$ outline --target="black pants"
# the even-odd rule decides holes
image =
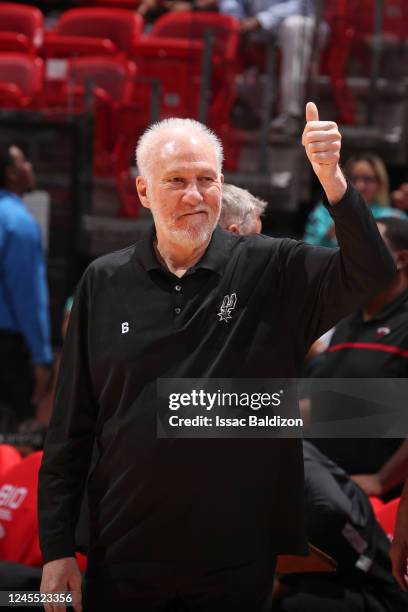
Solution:
[[[185,564],[171,563],[144,563],[132,564],[132,568],[127,571],[122,567],[119,578],[115,576],[115,572],[89,575],[85,578],[83,605],[84,612],[118,611],[128,612],[271,612],[273,578],[275,563],[262,563],[256,562],[208,570],[195,570]]]
[[[30,354],[23,338],[20,334],[11,333],[0,329],[0,432],[14,431],[18,423],[25,419],[34,417],[34,409],[31,400],[34,385],[32,364]]]

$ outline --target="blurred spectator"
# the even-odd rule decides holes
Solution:
[[[231,232],[244,235],[260,233],[262,230],[262,222],[261,217],[264,213],[268,203],[256,197],[246,190],[231,184],[224,184],[222,194],[222,205],[219,223],[222,228]]]
[[[280,114],[272,123],[272,127],[276,130],[292,133],[299,133],[303,112],[306,77],[311,56],[315,30],[315,5],[314,0],[219,0],[219,12],[234,16],[240,20],[242,33],[250,35],[250,39],[255,41],[270,36],[277,40],[282,51],[282,59],[280,71]]]
[[[390,206],[389,181],[387,171],[383,161],[376,155],[369,153],[364,153],[350,158],[345,165],[345,172],[348,178],[362,195],[376,219],[393,216],[406,219],[405,213]],[[328,211],[320,202],[310,214],[305,230],[304,240],[310,244],[330,247],[337,246],[333,221]]]
[[[45,394],[50,383],[52,356],[50,339],[46,269],[39,226],[22,202],[20,195],[34,188],[35,180],[31,165],[17,146],[11,145],[0,152],[0,259],[2,272],[0,282],[0,403],[10,408],[15,422],[33,416],[33,406],[37,404]]]
[[[217,10],[217,0],[142,0],[137,10],[144,18],[146,22],[152,22],[162,15],[168,12],[183,12],[195,10],[208,11]]]
[[[369,500],[360,488],[347,476],[345,472],[317,450],[312,444],[304,442],[306,521],[308,541],[334,558],[338,565],[336,573],[290,575],[283,578],[280,591],[284,596],[273,604],[273,612],[390,612],[403,612],[408,609],[408,598],[399,588],[392,576],[389,555],[389,541],[376,520]]]
[[[32,567],[41,567],[43,563],[39,544],[38,525],[38,497],[37,493],[38,485],[38,474],[42,459],[42,450],[34,450],[35,444],[32,444],[32,452],[15,464],[0,477],[0,560]],[[85,567],[86,560],[81,553],[77,558],[82,571]],[[33,430],[34,425],[27,423],[25,428]],[[19,574],[22,569],[18,567],[14,569]],[[1,573],[2,567],[0,565],[0,584],[2,580]]]
[[[391,194],[392,200],[396,208],[404,211],[408,211],[408,183],[406,182],[400,185],[398,189]]]
[[[396,262],[397,272],[391,284],[378,294],[361,310],[340,322],[337,326],[327,351],[321,358],[314,370],[309,372],[309,376],[316,378],[334,378],[393,379],[408,378],[408,220],[385,218],[377,222],[380,231]],[[369,496],[388,497],[396,496],[408,470],[408,440],[386,437],[378,438],[348,438],[328,439],[324,438],[313,440],[319,449],[349,473]],[[343,419],[355,419],[362,416],[375,415],[377,407],[372,399],[357,397],[334,387],[332,392],[311,393],[311,412],[312,422],[337,421],[341,423]],[[370,418],[364,421],[366,430],[370,425]],[[384,423],[379,435],[384,435]]]

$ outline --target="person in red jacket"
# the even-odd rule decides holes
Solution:
[[[39,545],[37,522],[37,499],[38,473],[42,458],[42,451],[37,451],[19,462],[4,474],[0,482],[0,558],[5,561],[11,561],[27,565],[40,567],[43,563]]]

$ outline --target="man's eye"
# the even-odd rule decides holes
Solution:
[[[213,177],[208,176],[204,176],[203,178],[202,176],[200,180],[204,182],[213,182]]]
[[[180,177],[173,177],[171,180],[172,183],[178,184],[183,182],[183,179]]]

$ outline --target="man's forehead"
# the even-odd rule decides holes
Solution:
[[[157,154],[164,160],[171,162],[177,160],[186,160],[194,161],[207,160],[212,162],[216,162],[216,157],[214,147],[205,135],[174,132],[170,132],[163,135],[157,143]]]

